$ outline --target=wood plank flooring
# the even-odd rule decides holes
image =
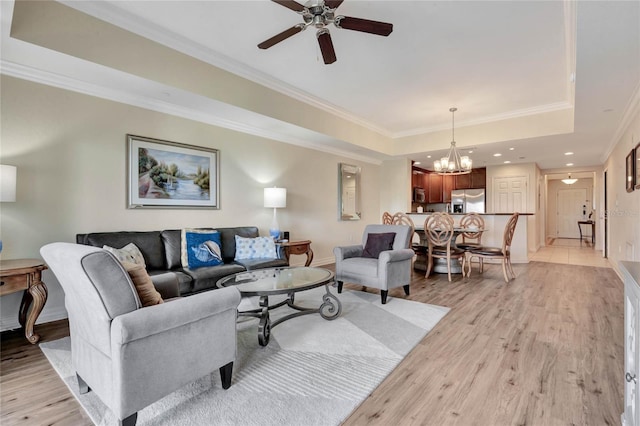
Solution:
[[[471,278],[456,277],[450,284],[445,276],[436,275],[426,280],[421,274],[414,274],[409,299],[450,307],[450,311],[373,393],[344,421],[347,425],[618,425],[623,408],[623,285],[612,269],[536,262],[525,265],[513,265],[518,278],[508,284],[504,282],[500,265],[485,265],[485,273],[480,276],[475,268]],[[1,425],[91,425],[90,421],[36,346],[30,345],[19,332],[1,333],[0,385]],[[67,321],[36,326],[44,341],[54,340],[68,334]],[[390,291],[390,297],[405,298],[401,288]]]

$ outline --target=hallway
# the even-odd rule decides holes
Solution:
[[[581,244],[579,239],[558,238],[556,239],[548,239],[546,246],[539,249],[536,253],[530,254],[529,260],[534,261],[575,265],[601,267],[611,268],[608,259],[602,257],[602,251],[594,249],[590,241],[584,239]]]

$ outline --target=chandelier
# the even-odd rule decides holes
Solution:
[[[446,175],[458,175],[470,173],[472,168],[472,160],[467,156],[460,156],[456,148],[456,144],[454,136],[454,114],[457,108],[450,108],[449,110],[452,114],[452,137],[451,146],[447,155],[439,160],[434,161],[434,168],[437,174]]]
[[[571,174],[569,172],[568,174],[568,178],[562,179],[562,182],[569,185],[574,184],[579,179],[573,178],[571,178]]]

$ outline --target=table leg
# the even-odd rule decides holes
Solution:
[[[329,289],[329,285],[325,285],[326,292],[323,296],[323,302],[318,310],[323,319],[332,320],[336,318],[340,315],[341,311],[341,302],[336,296],[331,293]]]
[[[269,307],[268,296],[260,296],[259,304],[262,309],[259,322],[258,331],[258,338],[260,346],[267,346],[269,342],[270,338],[271,323],[269,313]]]
[[[310,266],[311,263],[313,259],[314,254],[311,248],[312,247],[309,247],[307,253],[306,251],[307,259],[307,260],[305,264],[306,267]]]
[[[29,289],[24,292],[19,312],[19,321],[25,332],[25,336],[30,343],[34,344],[38,342],[40,338],[38,334],[34,332],[34,325],[46,302],[48,294],[47,286],[41,281],[38,282],[30,286]]]
[[[581,226],[579,222],[578,224],[579,231],[580,237],[580,243],[582,246],[582,241],[583,237],[582,235]]]

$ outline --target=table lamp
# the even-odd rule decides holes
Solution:
[[[5,165],[0,165],[0,202],[16,202],[16,183],[17,169],[15,166]],[[2,242],[0,239],[0,253],[2,250]]]
[[[277,240],[280,236],[280,230],[279,225],[277,221],[276,210],[278,208],[286,208],[286,188],[280,188],[274,187],[272,188],[264,188],[264,207],[269,208],[273,208],[273,219],[269,229],[269,232],[272,237]]]

